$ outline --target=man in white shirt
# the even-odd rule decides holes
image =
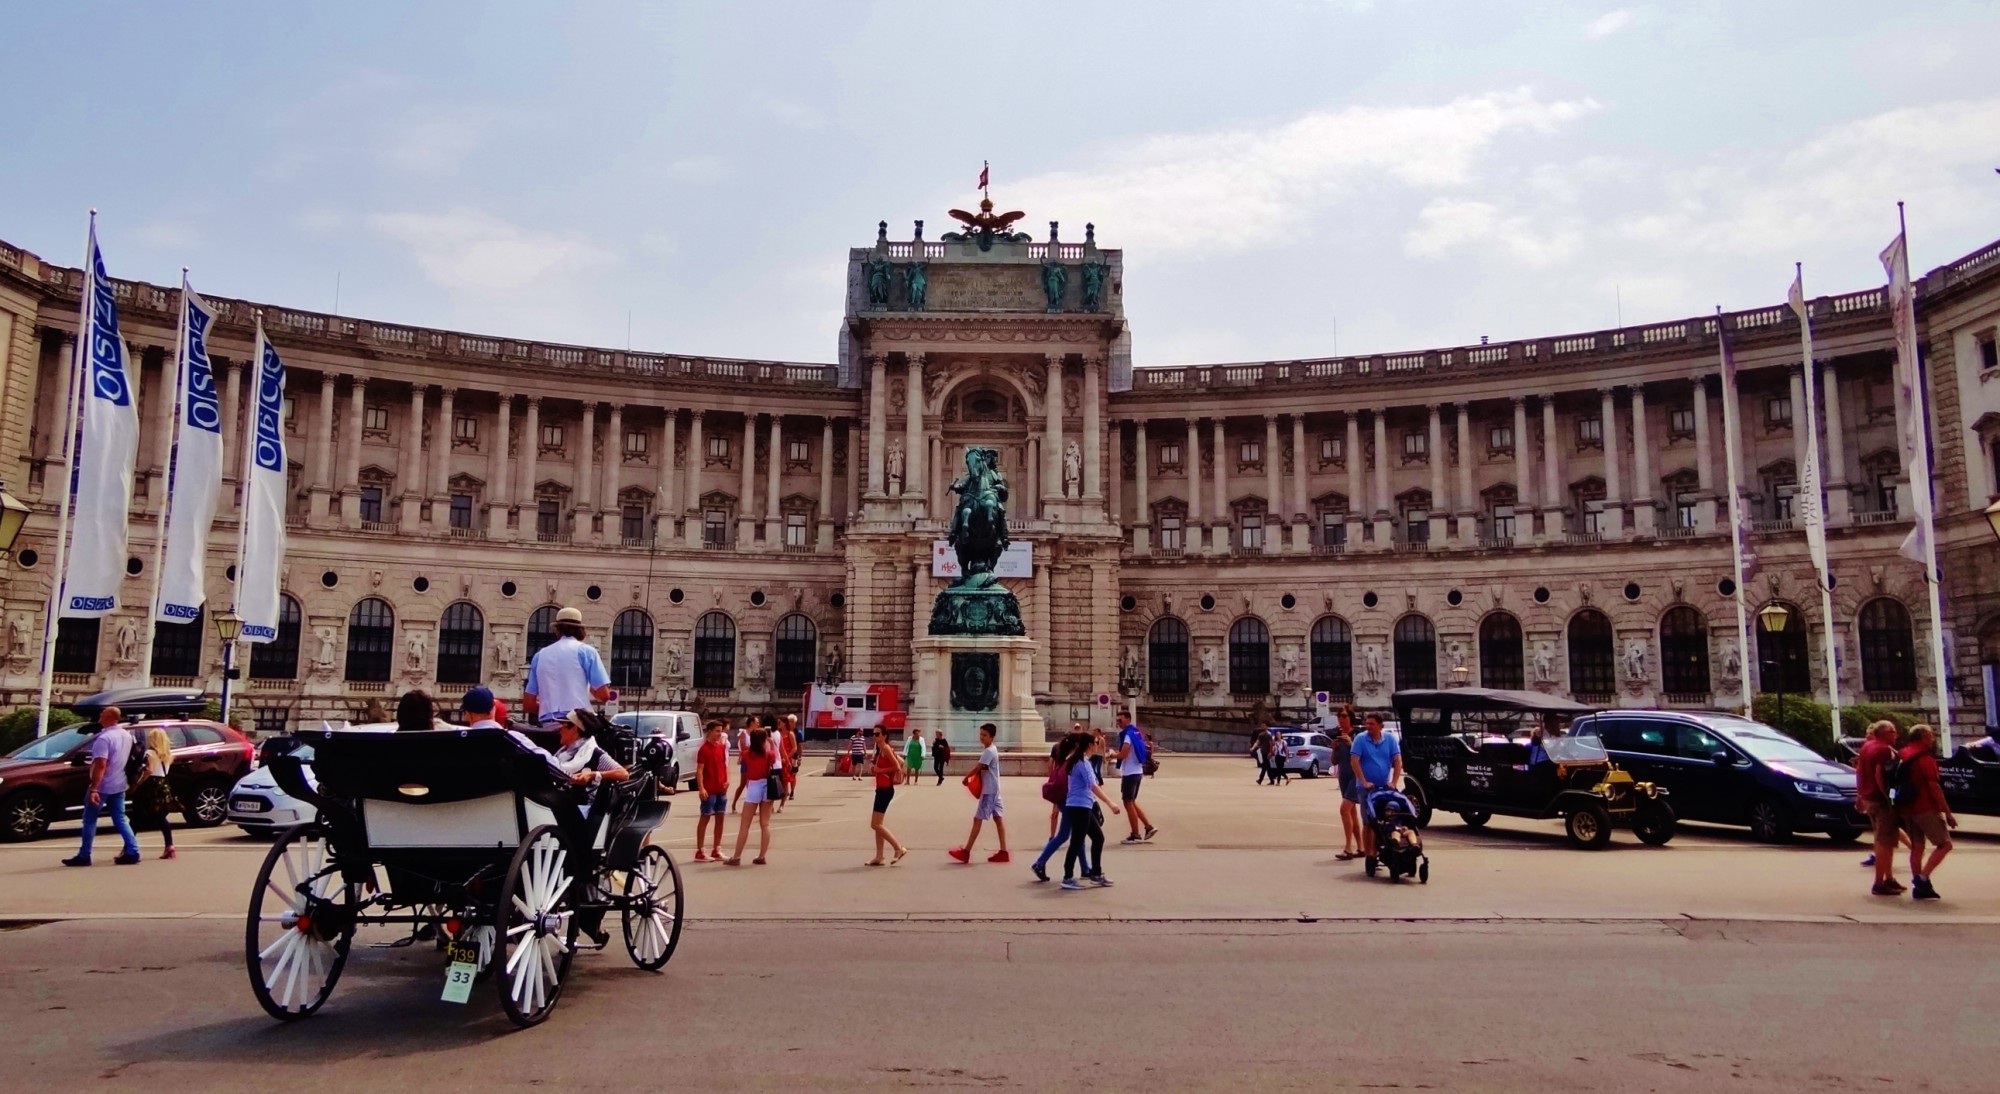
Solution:
[[[555,622],[556,640],[536,654],[531,661],[524,689],[524,706],[530,720],[543,725],[562,720],[571,710],[610,700],[612,693],[608,673],[597,650],[585,642],[585,630],[580,609],[565,607],[559,611]]]

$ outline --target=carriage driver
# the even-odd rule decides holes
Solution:
[[[524,688],[524,707],[530,721],[543,725],[566,718],[567,711],[612,699],[610,680],[598,651],[585,641],[586,634],[581,610],[565,606],[558,612],[554,625],[557,639],[537,653],[531,660]]]

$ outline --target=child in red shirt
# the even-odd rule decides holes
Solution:
[[[697,830],[695,862],[721,858],[720,847],[728,809],[729,782],[727,776],[728,750],[723,731],[723,722],[711,721],[704,729],[704,742],[697,752],[697,790],[700,808]],[[712,817],[714,824],[714,833],[710,851],[705,855],[702,849]]]

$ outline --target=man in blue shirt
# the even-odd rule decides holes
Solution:
[[[524,689],[524,707],[530,719],[540,724],[561,721],[574,709],[588,707],[611,699],[610,679],[597,650],[585,642],[585,630],[580,609],[565,607],[558,612],[554,628],[559,638],[536,654],[531,661]]]
[[[81,848],[76,856],[62,861],[64,866],[85,867],[91,865],[92,849],[100,815],[108,810],[123,842],[122,853],[113,860],[120,865],[139,863],[140,854],[135,835],[126,815],[127,763],[135,744],[133,735],[121,723],[122,713],[117,707],[106,707],[99,714],[100,729],[89,745],[89,783],[82,821]]]
[[[1381,716],[1371,713],[1365,717],[1366,732],[1353,740],[1351,761],[1359,787],[1360,801],[1364,821],[1371,823],[1374,819],[1371,792],[1378,789],[1397,789],[1400,785],[1403,772],[1403,762],[1398,738],[1385,735]],[[1373,856],[1376,852],[1372,827],[1365,822],[1362,829],[1364,855]]]

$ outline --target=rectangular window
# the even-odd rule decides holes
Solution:
[[[1894,515],[1897,511],[1897,475],[1894,471],[1877,475],[1876,479],[1877,511]]]
[[[2000,342],[1996,342],[1996,338],[1989,334],[1978,341],[1978,351],[1981,371],[1985,371],[2000,368]]]
[[[705,544],[712,547],[722,547],[728,544],[728,533],[727,512],[719,509],[707,509],[704,513],[703,533]]]
[[[629,456],[642,456],[647,454],[649,450],[649,434],[643,431],[626,431],[624,435],[623,446],[624,453]]]
[[[1326,547],[1345,546],[1347,533],[1345,514],[1336,512],[1326,511],[1321,513],[1321,545]]]
[[[1580,447],[1601,447],[1603,442],[1602,421],[1600,417],[1577,418],[1576,425],[1577,440]]]
[[[1239,465],[1245,467],[1252,467],[1261,466],[1262,461],[1261,450],[1261,441],[1241,441],[1239,448]]]
[[[805,467],[810,465],[811,456],[810,443],[803,439],[793,439],[787,442],[787,461],[791,466],[800,467]]]
[[[281,412],[284,425],[287,431],[296,431],[296,415],[297,405],[295,400],[288,396],[283,399]]]
[[[1162,514],[1159,519],[1159,547],[1165,551],[1181,551],[1184,546],[1184,532],[1182,518],[1177,514]]]
[[[1403,436],[1403,455],[1406,460],[1422,458],[1428,456],[1428,433],[1417,431],[1408,431]]]
[[[807,518],[804,513],[794,512],[785,515],[784,543],[787,548],[796,549],[803,549],[809,546]]]
[[[730,459],[731,446],[730,439],[726,436],[712,436],[707,439],[706,446],[706,459],[710,463],[727,465]]]
[[[1793,520],[1797,490],[1796,482],[1789,480],[1780,480],[1773,483],[1773,492],[1772,519],[1786,521]]]
[[[376,486],[366,486],[360,490],[360,517],[362,521],[370,523],[379,523],[383,521],[383,490]]]
[[[542,499],[537,502],[536,515],[536,530],[539,538],[551,538],[560,535],[561,523],[559,502],[553,499]]]
[[[630,544],[643,543],[650,539],[646,529],[646,515],[644,506],[636,504],[628,504],[621,507],[621,531],[623,542]]]
[[[1600,533],[1602,528],[1602,501],[1591,501],[1586,503],[1579,516],[1581,532],[1587,535],[1595,535]]]
[[[1767,397],[1765,404],[1766,414],[1766,423],[1768,427],[1789,427],[1792,423],[1792,404],[1790,396],[1786,394]]]
[[[1696,527],[1696,519],[1697,507],[1694,493],[1681,493],[1674,497],[1676,527],[1683,529],[1692,529]]]
[[[1322,462],[1327,463],[1336,462],[1344,459],[1344,438],[1328,435],[1320,438],[1320,458]]]
[[[541,427],[541,436],[540,445],[543,450],[548,451],[559,450],[563,448],[565,441],[564,427],[559,424],[546,424]]]
[[[1413,544],[1429,543],[1429,514],[1427,509],[1405,509],[1404,516],[1406,542]]]
[[[1489,452],[1495,454],[1510,454],[1514,452],[1515,442],[1513,427],[1509,425],[1497,425],[1490,428],[1489,433]]]
[[[476,418],[472,416],[454,416],[454,441],[464,443],[472,443],[477,441],[478,433],[478,423]]]
[[[1159,465],[1162,470],[1181,468],[1181,449],[1178,443],[1162,443],[1159,447]]]
[[[1515,534],[1515,514],[1513,506],[1497,506],[1492,509],[1491,522],[1491,538],[1497,541],[1511,541]]]
[[[464,530],[472,528],[473,504],[472,496],[465,494],[453,494],[450,498],[449,523],[451,528]]]
[[[1265,532],[1263,513],[1245,513],[1240,517],[1239,536],[1240,547],[1247,551],[1258,551],[1263,549]]]
[[[1694,410],[1690,407],[1670,409],[1668,418],[1669,432],[1670,439],[1686,439],[1696,436],[1696,422]]]
[[[389,415],[386,407],[378,405],[369,405],[364,408],[364,430],[372,432],[386,432],[389,427]]]

